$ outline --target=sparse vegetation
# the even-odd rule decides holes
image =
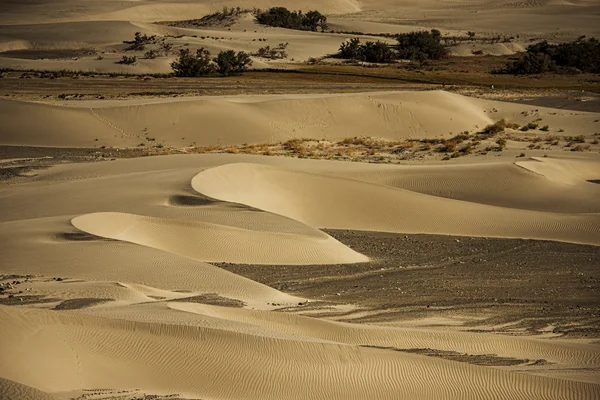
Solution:
[[[480,132],[480,134],[489,136],[493,136],[505,131],[505,129],[517,129],[519,125],[507,122],[505,119],[503,119],[487,126]]]
[[[205,16],[199,19],[180,21],[172,21],[164,23],[170,26],[183,27],[231,27],[243,15],[251,12],[251,10],[238,7],[223,7],[222,11],[213,13]]]
[[[255,18],[258,23],[265,25],[289,29],[315,31],[320,29],[323,33],[328,28],[326,16],[317,11],[309,11],[305,14],[301,11],[291,11],[284,7],[273,7],[265,11],[259,10],[255,10]]]
[[[447,49],[441,42],[441,34],[439,30],[434,29],[429,32],[425,31],[419,32],[412,32],[404,34],[399,34],[396,38],[398,42],[397,48],[398,58],[422,62],[429,60],[437,60],[447,56]]]
[[[142,35],[141,32],[135,32],[134,40],[130,41],[124,41],[125,44],[129,44],[129,46],[125,48],[125,51],[141,51],[145,49],[145,45],[150,44],[154,44],[158,41],[156,35],[149,36],[145,34]]]
[[[117,61],[118,64],[131,65],[135,64],[137,61],[137,57],[135,56],[129,56],[123,55],[121,59],[122,60]]]
[[[270,59],[283,59],[287,58],[288,54],[286,48],[287,50],[288,43],[281,43],[275,47],[271,48],[270,46],[266,46],[259,49],[254,55],[258,57]]]
[[[531,122],[521,127],[520,130],[524,132],[531,130],[537,129],[538,128],[538,124]]]
[[[348,41],[341,44],[338,55],[340,58],[358,61],[362,61],[374,63],[389,63],[396,59],[396,54],[388,44],[380,41],[373,42],[369,41],[363,44],[361,43],[359,38],[353,38]]]
[[[600,72],[600,42],[595,38],[586,39],[584,35],[575,41],[561,44],[551,44],[545,41],[529,46],[526,52],[517,61],[507,64],[505,68],[493,72],[497,73],[518,74],[536,74],[550,72],[565,72],[574,71],[596,73]]]
[[[247,53],[241,51],[236,53],[234,50],[227,50],[226,51],[222,51],[213,60],[216,65],[216,71],[221,74],[224,75],[240,74],[247,71],[248,67],[252,65],[252,61]]]
[[[232,50],[221,51],[215,58],[211,58],[210,52],[203,48],[198,49],[194,55],[188,48],[180,50],[179,58],[171,64],[175,76],[186,77],[194,77],[205,76],[215,72],[224,75],[239,74],[245,72],[252,63],[249,54],[242,52],[236,52]]]
[[[198,49],[195,54],[191,53],[189,49],[180,49],[179,58],[171,64],[175,76],[186,77],[195,77],[207,75],[215,71],[215,67],[211,59],[211,56],[209,51],[203,48]]]

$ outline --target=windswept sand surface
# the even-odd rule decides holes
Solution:
[[[103,388],[204,398],[276,399],[287,398],[474,398],[540,399],[598,398],[600,389],[595,375],[600,367],[600,347],[588,341],[453,331],[452,327],[422,328],[359,325],[295,315],[309,299],[290,295],[209,264],[213,262],[278,265],[282,268],[305,268],[301,265],[368,263],[370,259],[315,228],[356,228],[366,230],[549,239],[599,245],[600,237],[597,205],[598,185],[586,181],[599,170],[599,160],[591,155],[582,159],[547,159],[489,164],[394,166],[234,155],[182,155],[57,166],[41,172],[29,182],[0,188],[2,273],[39,276],[21,279],[22,301],[30,305],[0,307],[0,340],[2,389],[8,398],[41,398],[37,391],[68,398],[84,390]],[[491,354],[508,359],[545,361],[523,367],[482,366],[393,350],[425,348],[471,355]],[[505,190],[519,193],[493,201],[494,181],[502,182]],[[446,188],[455,181],[456,193],[434,193],[432,187]],[[429,186],[415,187],[414,174],[424,174]],[[553,201],[531,200],[536,189]],[[457,173],[469,178],[470,185],[456,180]],[[569,202],[571,188],[580,198]],[[288,313],[272,310],[286,306]]]
[[[4,122],[0,128],[0,144],[9,145],[72,147],[134,147],[141,143],[147,146],[159,144],[179,148],[191,146],[236,145],[247,143],[271,143],[297,138],[336,140],[357,136],[368,136],[391,140],[450,137],[465,131],[474,133],[503,118],[518,124],[525,124],[535,120],[551,128],[547,135],[564,136],[584,135],[590,137],[599,129],[600,112],[586,112],[472,98],[444,91],[435,90],[340,94],[193,97],[170,99],[91,100],[43,103],[7,100],[0,100],[0,116]]]
[[[415,85],[400,91],[347,93],[352,90],[388,90],[386,76],[368,89],[348,76],[346,93],[296,94],[266,95],[178,97],[163,91],[173,80],[160,81],[161,97],[154,97],[153,78],[138,76],[139,97],[79,93],[78,75],[32,79],[13,71],[10,84],[24,82],[22,100],[0,98],[0,398],[9,400],[266,399],[600,399],[599,287],[600,205],[599,111],[591,104],[557,108],[477,98]],[[350,0],[164,1],[4,1],[0,6],[0,68],[84,71],[94,73],[167,74],[180,48],[256,52],[260,47],[288,43],[286,61],[255,58],[253,68],[295,68],[311,58],[328,57],[359,30],[365,39],[394,40],[367,35],[437,28],[445,35],[510,38],[505,43],[476,43],[484,54],[509,55],[524,49],[533,40],[572,40],[583,34],[598,37],[598,2],[590,0]],[[268,156],[271,150],[254,154],[173,154],[218,151],[234,153],[246,145],[283,146],[292,138],[319,144],[361,139],[412,144],[393,150],[421,156],[376,164]],[[174,27],[165,22],[199,18],[226,7],[315,9],[326,14],[333,32],[294,31],[257,25],[248,12],[230,26]],[[170,50],[153,59],[125,48],[136,32],[153,35]],[[441,161],[441,140],[464,134],[477,150]],[[534,133],[511,128],[501,136],[483,137],[480,130],[503,119],[518,125],[539,124]],[[452,53],[472,57],[475,42],[453,46]],[[535,269],[538,250],[555,259],[549,267]],[[418,263],[414,253],[438,251],[436,260]],[[222,83],[242,92],[248,84],[229,77]],[[137,55],[135,66],[116,63],[123,55]],[[559,280],[563,286],[556,293],[550,286]],[[490,90],[489,98],[510,98]],[[162,152],[172,155],[132,158]]]

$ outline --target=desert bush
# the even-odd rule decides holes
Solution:
[[[545,125],[539,129],[542,131],[547,132],[549,131],[549,126],[547,125]]]
[[[227,51],[222,51],[212,60],[216,65],[217,72],[223,75],[239,74],[248,70],[248,66],[252,65],[252,61],[250,57],[247,53],[241,51],[237,53],[232,50],[225,50]]]
[[[367,41],[363,46],[362,52],[364,61],[374,63],[389,63],[393,61],[396,57],[395,53],[387,44],[379,40],[375,42]]]
[[[135,56],[129,56],[123,55],[121,59],[122,60],[117,61],[118,64],[131,65],[136,63],[137,61],[137,57]]]
[[[207,75],[215,71],[215,67],[211,59],[210,51],[201,48],[197,50],[196,54],[192,54],[189,49],[185,49],[181,49],[177,60],[171,63],[171,66],[176,76],[185,77],[194,77]]]
[[[514,129],[518,128],[518,125],[513,123],[507,122],[504,118],[495,123],[487,126],[479,133],[484,135],[493,136],[499,133],[504,132],[504,130],[508,128],[510,129]]]
[[[505,148],[506,144],[506,140],[503,138],[498,138],[496,142],[496,143],[498,146],[498,147],[497,151],[501,151]]]
[[[536,129],[538,128],[538,124],[534,123],[531,122],[521,127],[520,130],[525,132],[531,130]]]
[[[381,41],[377,41],[375,42],[369,41],[363,44],[361,43],[359,38],[353,38],[348,41],[342,43],[339,49],[338,57],[345,59],[370,62],[373,63],[389,63],[396,59],[396,55],[392,48],[387,44]]]
[[[144,58],[149,59],[154,59],[160,56],[160,53],[156,50],[153,49],[148,51],[144,54]]]
[[[550,72],[565,72],[573,69],[584,72],[596,73],[600,72],[600,41],[594,38],[587,39],[583,36],[575,41],[561,44],[550,44],[545,41],[529,46],[526,52],[517,61],[507,64],[505,68],[493,72],[497,73],[520,74],[534,74]]]
[[[457,147],[457,143],[455,141],[449,140],[442,144],[438,149],[439,152],[447,153],[449,152],[453,152],[455,151]]]
[[[441,34],[439,30],[434,29],[429,32],[425,31],[421,32],[412,32],[404,34],[399,34],[396,38],[398,42],[397,49],[399,59],[404,59],[422,62],[430,59],[434,60],[443,58],[447,56],[447,49],[441,42]]]
[[[323,33],[327,28],[327,18],[318,11],[310,11],[305,14],[300,11],[291,11],[284,7],[273,7],[266,11],[258,10],[255,13],[255,18],[258,23],[265,25],[290,29],[316,31],[320,28]]]
[[[264,46],[266,47],[259,48],[255,55],[262,58],[275,59],[282,59],[287,58],[288,55],[286,50],[289,43],[281,43],[272,49],[270,46]]]
[[[340,45],[339,52],[339,56],[344,59],[358,60],[362,58],[362,47],[359,38],[351,38],[350,40],[346,41]]]
[[[130,41],[124,41],[125,44],[129,44],[129,46],[125,48],[125,51],[140,51],[144,50],[146,44],[154,44],[157,40],[156,35],[149,36],[145,34],[142,35],[141,32],[135,32],[134,40]]]

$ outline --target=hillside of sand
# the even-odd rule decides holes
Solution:
[[[555,101],[489,92],[488,100],[416,86],[398,91],[324,94],[234,95],[176,97],[173,93],[152,94],[175,80],[132,76],[146,94],[80,95],[85,76],[41,74],[38,80],[20,70],[72,70],[95,73],[165,74],[181,48],[255,52],[261,47],[288,43],[286,61],[253,57],[253,68],[296,68],[310,59],[333,55],[343,41],[361,32],[364,40],[382,39],[380,35],[436,28],[449,37],[475,32],[476,40],[451,47],[452,54],[472,57],[475,48],[486,54],[510,56],[537,40],[561,41],[599,34],[596,0],[429,0],[237,1],[49,1],[4,2],[0,6],[0,68],[17,69],[11,79],[33,94],[0,100],[0,398],[13,400],[254,399],[600,399],[600,273],[600,202],[599,112],[585,92]],[[250,13],[243,13],[230,25],[193,26],[190,22],[225,7],[317,9],[328,16],[330,32],[297,31],[257,25]],[[142,51],[126,50],[136,32],[158,37]],[[243,93],[246,86],[230,76],[230,87]],[[118,64],[123,55],[138,57],[133,65]],[[163,49],[156,59],[144,54],[149,50]],[[361,88],[350,74],[348,88]],[[484,133],[486,129],[502,128],[502,133]],[[55,93],[40,92],[54,83]],[[383,76],[373,91],[388,83]]]
[[[278,265],[282,268],[312,268],[320,264],[357,264],[371,260],[315,228],[334,228],[560,240],[600,245],[596,184],[587,181],[599,170],[600,160],[592,155],[581,158],[551,158],[518,162],[508,161],[482,164],[395,166],[234,155],[183,155],[57,166],[39,171],[31,181],[0,188],[3,285],[17,279],[23,306],[0,306],[2,333],[0,372],[6,393],[44,393],[61,397],[85,393],[103,393],[106,399],[120,391],[131,393],[175,394],[196,398],[443,398],[596,398],[600,392],[595,373],[600,367],[599,345],[583,341],[524,336],[516,337],[433,328],[352,324],[297,315],[311,299],[290,295],[209,264],[213,262]],[[514,367],[484,366],[393,350],[426,349],[470,355],[493,355],[502,360],[517,360]],[[444,196],[430,188],[457,188]],[[421,177],[430,186],[415,186],[415,173]],[[493,196],[494,190],[507,192],[504,198]],[[579,199],[570,197],[567,189],[578,193]]]

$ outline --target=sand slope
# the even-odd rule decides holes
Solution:
[[[279,168],[247,164],[233,164],[206,170],[197,175],[192,182],[194,188],[201,193],[222,200],[244,204],[295,219],[313,226],[330,228],[463,235],[549,239],[595,244],[600,244],[600,215],[557,214],[509,209],[433,197],[413,192],[345,179],[336,179],[321,175],[302,173]]]
[[[97,213],[76,217],[71,222],[77,229],[99,236],[141,244],[202,261],[243,263],[252,264],[328,264],[363,262],[369,259],[353,251],[328,235],[317,230],[305,235],[282,233],[257,229],[252,230],[204,222],[183,221],[119,213]]]
[[[367,136],[388,139],[450,137],[465,131],[477,132],[487,125],[503,118],[519,124],[525,124],[535,120],[542,126],[549,125],[551,134],[559,136],[590,135],[596,132],[600,113],[571,111],[504,102],[477,99],[443,91],[426,91],[422,92],[384,92],[349,94],[192,97],[175,99],[97,100],[44,104],[16,101],[0,100],[0,116],[7,121],[0,128],[0,144],[25,145],[101,147],[106,146],[132,147],[151,139],[156,143],[177,147],[195,145],[220,145],[285,141],[292,138],[309,138],[335,140],[358,136]]]
[[[277,340],[199,328],[61,315],[45,311],[22,311],[0,307],[3,333],[2,351],[16,360],[10,365],[0,364],[0,373],[5,376],[17,376],[37,387],[49,390],[66,390],[74,387],[136,386],[163,393],[175,390],[192,395],[216,398],[363,398],[373,396],[380,398],[476,398],[566,398],[565,391],[575,391],[583,398],[592,398],[598,394],[598,386],[530,376],[376,349],[366,349],[346,345],[287,340]],[[44,367],[26,355],[16,356],[22,345],[32,349],[49,348],[46,354],[54,360],[54,365],[63,365],[62,374],[38,374],[39,369]],[[139,368],[122,368],[134,359]],[[271,350],[267,353],[261,350],[265,346]],[[249,357],[253,359],[252,363],[243,362]],[[101,368],[104,374],[94,374]]]
[[[314,228],[319,226],[356,227],[363,229],[542,238],[598,244],[598,215],[593,203],[596,193],[586,181],[596,169],[595,157],[532,160],[518,166],[509,161],[486,164],[398,166],[221,154],[154,157],[98,163],[62,165],[41,172],[28,183],[0,187],[0,273],[41,274],[38,281],[26,284],[35,294],[57,299],[34,307],[52,308],[63,300],[103,299],[90,307],[65,311],[0,306],[0,354],[0,377],[51,394],[81,393],[85,389],[139,390],[154,394],[182,394],[193,398],[238,399],[382,398],[405,399],[505,398],[509,399],[596,398],[600,390],[592,374],[600,364],[599,346],[578,342],[432,329],[398,328],[340,323],[273,311],[277,307],[299,308],[307,299],[290,295],[210,265],[206,261],[276,264],[315,264],[365,261],[364,257]],[[366,345],[407,349],[422,348],[543,361],[550,364],[518,366],[520,373],[395,351],[362,347]],[[243,302],[243,309],[187,302],[184,298],[204,296],[210,304],[210,296]],[[495,183],[485,179],[495,175],[500,190],[515,192],[492,201]],[[28,390],[3,383],[2,395],[11,396]],[[555,208],[532,198],[535,191],[550,199],[558,199]],[[569,203],[564,187],[572,187],[579,195]],[[566,184],[562,178],[566,173],[574,178]],[[61,283],[48,278],[57,276],[66,279]]]

